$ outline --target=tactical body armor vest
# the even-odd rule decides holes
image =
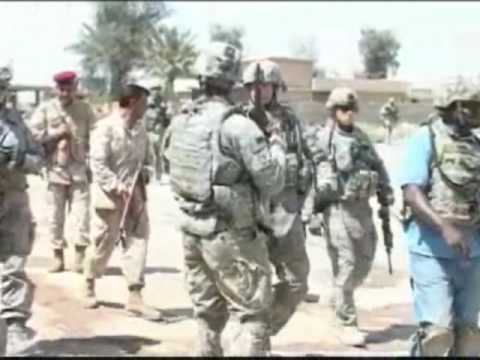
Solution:
[[[170,182],[173,190],[180,199],[180,208],[186,213],[193,216],[212,216],[216,219],[224,218],[235,228],[251,227],[255,223],[254,201],[250,183],[246,180],[244,168],[232,158],[225,155],[220,142],[220,130],[223,122],[240,109],[231,106],[222,99],[211,99],[207,101],[199,99],[193,106],[172,121],[170,144],[167,150],[167,156],[170,162]],[[214,225],[208,227],[208,231],[205,231],[205,222],[194,224],[193,219],[188,219],[189,223],[187,230],[200,235],[206,235],[214,230]],[[213,219],[210,223],[217,222]]]
[[[480,173],[480,140],[473,134],[466,137],[459,137],[438,118],[427,124],[430,134],[432,153],[432,160],[430,166],[430,181],[426,192],[432,207],[440,216],[460,225],[478,225],[480,220],[479,197]]]
[[[190,111],[177,117],[172,124],[172,131],[168,153],[170,164],[170,181],[174,192],[186,199],[201,203],[205,203],[212,199],[212,188],[218,168],[225,161],[225,167],[230,165],[231,160],[222,156],[219,146],[219,130],[226,117],[229,107],[226,102],[218,101],[199,102]]]
[[[328,161],[323,161],[318,169],[317,188],[317,196],[319,202],[329,202],[366,200],[377,192],[378,180],[378,160],[375,155],[371,144],[366,136],[359,129],[355,128],[352,134],[342,133],[333,128],[327,127],[323,129],[322,137],[327,151]]]

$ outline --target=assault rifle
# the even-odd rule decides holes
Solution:
[[[255,72],[254,89],[254,107],[252,113],[252,118],[257,124],[263,132],[267,134],[268,119],[264,110],[263,105],[261,101],[261,91],[260,86],[263,81],[263,74],[259,64],[257,63]]]
[[[123,207],[122,214],[119,226],[119,237],[117,241],[117,245],[120,242],[123,248],[126,249],[126,239],[127,235],[126,228],[126,219],[131,207],[135,191],[134,191],[136,186],[139,181],[142,181],[142,173],[143,163],[140,163],[136,171],[131,185],[128,192],[128,195]],[[143,184],[139,184],[142,186],[142,195],[144,201],[146,197],[145,189],[143,188]]]
[[[390,225],[390,216],[389,209],[388,205],[380,203],[380,208],[378,211],[378,215],[381,220],[382,224],[382,229],[384,240],[384,244],[387,255],[388,262],[388,266],[389,274],[393,274],[392,264],[391,259],[391,253],[393,246],[393,236]]]

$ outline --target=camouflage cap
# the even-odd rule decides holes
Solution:
[[[266,83],[270,83],[277,86],[285,86],[281,73],[280,68],[278,64],[272,61],[268,60],[261,60],[252,62],[247,66],[243,73],[242,81],[244,85],[246,85],[255,82],[255,76],[257,65],[261,66],[260,67],[261,71],[262,82]]]
[[[230,83],[234,83],[238,81],[240,77],[241,63],[241,55],[239,50],[233,46],[229,44],[221,42],[212,42],[200,55],[195,65],[195,73],[200,76],[226,81]]]
[[[454,82],[443,84],[434,90],[433,106],[437,108],[445,108],[457,101],[480,102],[480,92],[478,88],[472,83],[462,79],[461,79]]]
[[[358,97],[355,91],[349,88],[345,87],[338,87],[333,89],[330,94],[325,105],[328,110],[332,109],[337,106],[353,106],[354,111],[358,111]]]
[[[130,85],[135,86],[141,88],[147,92],[147,94],[150,94],[151,81],[150,80],[145,72],[141,70],[133,70],[127,76],[125,81],[125,85]]]

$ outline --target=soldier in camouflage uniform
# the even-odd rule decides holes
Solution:
[[[268,140],[255,122],[243,116],[239,109],[233,107],[229,96],[235,82],[239,78],[240,66],[239,51],[231,45],[214,42],[206,52],[200,56],[197,70],[203,94],[189,107],[172,120],[170,140],[166,155],[170,163],[170,183],[175,194],[182,214],[181,224],[187,285],[193,303],[195,320],[198,326],[198,342],[196,353],[203,356],[220,356],[224,353],[221,344],[221,335],[228,319],[233,322],[234,335],[227,352],[231,355],[257,356],[267,354],[269,340],[268,323],[271,300],[271,273],[266,240],[257,227],[257,214],[260,208],[260,199],[272,196],[284,187],[285,145],[280,135],[275,130]]]
[[[150,88],[152,91],[156,91],[149,99],[149,104],[148,109],[145,115],[146,128],[148,135],[152,153],[154,154],[155,176],[157,180],[161,180],[162,172],[162,145],[165,131],[168,126],[167,110],[166,105],[160,94],[161,87]]]
[[[32,217],[27,190],[26,173],[40,173],[43,160],[42,148],[33,142],[31,134],[18,113],[14,110],[6,107],[9,83],[12,77],[12,73],[10,67],[2,65],[0,69],[0,215],[0,261],[2,266],[1,273],[1,304],[0,317],[7,322],[7,355],[18,355],[30,345],[34,335],[33,331],[26,326],[26,322],[31,315],[31,308],[34,288],[27,276],[24,269],[27,258],[31,251],[33,243],[35,225]]]
[[[381,108],[379,114],[381,119],[386,130],[386,134],[385,143],[390,145],[391,139],[393,129],[398,122],[399,116],[399,111],[397,105],[395,104],[395,100],[392,96]]]
[[[131,77],[121,89],[119,101],[119,109],[100,121],[92,134],[91,166],[93,178],[92,191],[93,204],[92,223],[92,244],[88,247],[85,263],[85,278],[84,299],[86,308],[95,308],[98,304],[95,294],[95,279],[103,274],[117,242],[121,243],[123,265],[122,270],[127,282],[129,293],[125,308],[130,314],[150,319],[160,319],[160,312],[144,303],[141,292],[145,285],[144,276],[150,227],[147,210],[145,185],[148,181],[151,162],[147,135],[142,119],[146,110],[149,91],[142,78],[131,73]],[[121,229],[122,214],[127,211],[126,221]],[[130,206],[125,210],[127,199],[131,194],[132,198]]]
[[[54,254],[54,262],[49,271],[54,272],[64,271],[65,267],[63,250],[67,245],[64,235],[65,221],[65,215],[68,210],[73,227],[71,233],[73,237],[72,241],[75,246],[75,271],[81,272],[86,248],[89,243],[89,209],[90,203],[88,159],[89,153],[90,130],[95,121],[95,116],[89,104],[77,98],[76,93],[78,82],[75,72],[66,71],[56,74],[54,78],[56,85],[57,97],[40,104],[31,117],[29,125],[35,140],[44,145],[47,159],[47,206],[49,226],[48,231]]]
[[[243,73],[243,83],[250,95],[250,101],[244,110],[247,117],[252,118],[255,106],[255,86],[257,66],[259,67],[258,81],[264,95],[261,100],[266,109],[266,132],[271,128],[278,128],[284,141],[287,145],[285,185],[281,192],[270,199],[270,211],[265,228],[268,238],[268,246],[270,259],[274,266],[279,282],[274,285],[274,297],[271,313],[270,331],[273,336],[280,331],[294,313],[297,306],[304,298],[307,292],[307,282],[309,271],[309,262],[305,245],[305,233],[300,214],[312,179],[312,168],[305,142],[302,125],[290,107],[279,102],[277,98],[279,90],[285,87],[278,64],[268,60],[251,62]]]
[[[369,198],[376,193],[381,204],[393,204],[393,197],[388,176],[383,163],[366,134],[354,124],[354,113],[358,111],[358,102],[356,94],[349,88],[336,88],[331,93],[325,105],[330,114],[325,127],[318,132],[316,152],[314,159],[316,166],[316,187],[315,206],[317,210],[323,212],[328,253],[332,264],[334,295],[333,303],[335,308],[336,320],[335,327],[340,341],[348,345],[361,346],[365,345],[365,335],[358,330],[354,296],[355,289],[360,286],[370,271],[374,257],[377,241],[377,236],[373,221]]]
[[[431,356],[438,357],[443,355],[478,357],[480,353],[480,231],[480,139],[477,131],[480,124],[480,92],[471,84],[461,81],[440,87],[434,94],[434,105],[436,111],[407,142],[404,150],[405,157],[401,165],[398,182],[402,188],[406,207],[404,223],[405,237],[408,243],[411,284],[418,330],[414,335],[411,356]]]

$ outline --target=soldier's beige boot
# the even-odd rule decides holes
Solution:
[[[140,289],[135,288],[133,289],[129,289],[129,293],[128,300],[125,306],[126,311],[131,315],[140,317],[144,318],[148,320],[158,320],[162,318],[162,313],[154,308],[146,305],[143,300]]]
[[[30,328],[25,325],[25,320],[21,319],[8,319],[7,322],[6,350],[6,356],[14,356],[27,355],[28,350],[33,350],[33,346],[35,341],[36,332]]]
[[[95,290],[95,279],[85,279],[84,288],[83,290],[84,294],[83,293],[84,299],[84,307],[89,309],[98,307],[98,300],[96,299]]]
[[[365,334],[360,331],[357,326],[353,325],[346,326],[338,324],[337,333],[337,337],[341,343],[347,346],[358,347],[362,347],[366,346],[366,338]]]
[[[75,245],[75,250],[74,271],[78,273],[83,273],[83,265],[85,258],[85,252],[86,248],[85,246],[81,246]]]
[[[61,272],[65,270],[64,258],[64,254],[63,249],[54,249],[53,265],[47,270],[51,273],[54,273]]]

